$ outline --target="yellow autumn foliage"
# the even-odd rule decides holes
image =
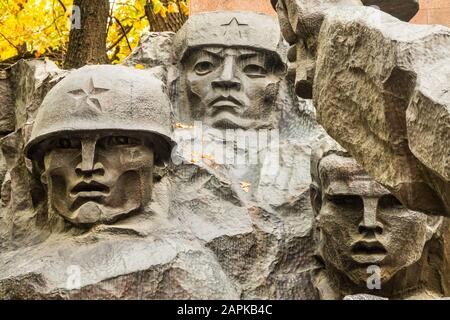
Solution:
[[[8,60],[14,60],[20,57],[35,57],[46,56],[58,63],[62,62],[68,45],[70,30],[70,19],[73,0],[0,0],[0,69]],[[112,63],[120,63],[129,55],[131,51],[139,42],[140,37],[143,32],[150,30],[149,22],[145,14],[145,5],[150,5],[154,13],[165,16],[169,13],[176,13],[180,11],[188,16],[188,0],[175,0],[167,2],[167,6],[159,0],[110,0],[111,14],[107,28],[108,32],[107,42],[108,56]],[[123,35],[125,29],[127,37]]]

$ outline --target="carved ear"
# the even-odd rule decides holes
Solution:
[[[313,184],[311,184],[310,187],[310,192],[311,204],[315,215],[316,217],[319,213],[321,209],[322,203],[322,195],[320,190],[317,185]]]
[[[429,216],[431,215],[427,216],[427,226],[426,237],[427,241],[431,239],[433,235],[437,232],[438,228],[442,225],[443,219],[443,217],[441,216]]]

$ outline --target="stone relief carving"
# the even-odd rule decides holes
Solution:
[[[450,211],[450,172],[449,167],[450,143],[450,97],[449,93],[450,73],[449,68],[450,28],[438,25],[417,25],[406,23],[388,14],[374,8],[366,7],[358,0],[323,1],[275,0],[273,4],[277,11],[284,37],[294,47],[290,56],[292,62],[296,61],[296,91],[301,96],[313,98],[318,120],[332,137],[340,143],[362,164],[369,174],[391,191],[409,208],[430,214],[448,216]],[[405,5],[416,6],[415,1],[405,1]],[[400,12],[387,11],[395,15]]]
[[[430,216],[406,208],[389,191],[369,177],[360,165],[341,147],[330,140],[324,140],[313,151],[311,161],[311,173],[313,182],[311,186],[311,199],[316,216],[317,228],[319,236],[318,253],[326,269],[316,277],[316,284],[322,299],[341,299],[345,296],[364,293],[397,299],[429,299],[441,296],[440,287],[433,287],[430,281],[425,280],[427,270],[428,248],[427,244],[441,226],[443,217]]]
[[[449,245],[445,245],[447,222],[402,207],[386,189],[369,178],[359,165],[343,150],[320,149],[310,164],[311,147],[318,137],[326,135],[315,121],[312,104],[294,97],[286,67],[288,57],[292,58],[280,36],[280,28],[273,18],[252,13],[216,12],[192,16],[176,36],[171,33],[150,33],[123,64],[131,66],[139,63],[151,69],[142,71],[122,66],[91,66],[65,73],[53,66],[31,72],[17,68],[25,83],[15,85],[17,119],[7,125],[15,131],[0,139],[7,169],[3,185],[0,212],[0,271],[0,298],[40,298],[85,299],[98,298],[173,299],[340,299],[344,296],[399,299],[448,295],[449,285],[447,276]],[[269,141],[259,137],[255,159],[246,158],[243,163],[220,162],[208,153],[222,148],[228,138],[224,129],[232,129],[232,136],[280,130],[279,135]],[[174,122],[180,136],[188,135],[181,148],[195,140],[207,148],[195,156],[200,160],[173,164],[171,129]],[[368,264],[380,265],[382,290],[373,292],[366,287]],[[320,263],[314,262],[314,214],[318,219]],[[190,136],[193,121],[203,122],[205,130],[199,138]],[[245,145],[232,148],[233,156],[251,153]],[[69,284],[68,273],[79,270],[79,283]],[[308,60],[299,55],[304,68],[308,68]],[[310,200],[311,170],[313,179],[312,204]],[[39,85],[26,86],[39,76]],[[59,228],[48,228],[55,219]],[[169,98],[175,106],[172,115]]]
[[[205,299],[210,298],[235,299],[239,296],[214,256],[199,240],[194,238],[178,216],[172,217],[169,211],[171,195],[170,180],[163,170],[155,170],[170,160],[172,121],[170,104],[163,83],[155,78],[153,72],[118,66],[88,66],[71,72],[48,92],[33,121],[34,125],[24,152],[12,137],[8,147],[20,154],[24,153],[31,159],[38,181],[46,187],[50,217],[40,217],[41,213],[47,214],[46,208],[39,210],[42,194],[28,211],[32,211],[26,221],[14,219],[15,230],[26,229],[34,236],[10,240],[17,246],[10,246],[0,251],[0,297],[6,299],[115,299],[124,298],[147,299]],[[30,188],[13,176],[12,193],[20,188],[30,194]],[[13,211],[1,210],[1,222],[9,220]],[[28,179],[25,165],[19,161],[21,177]],[[1,224],[1,232],[8,231],[9,226]],[[61,223],[61,216],[70,223]],[[6,150],[5,140],[1,147]]]
[[[177,187],[180,191],[172,201],[177,212],[182,212],[193,233],[206,242],[206,246],[215,252],[225,272],[241,291],[241,296],[251,298],[273,297],[284,298],[316,298],[310,281],[311,271],[316,268],[310,254],[313,250],[312,235],[312,211],[308,200],[310,144],[321,131],[315,122],[312,106],[297,101],[286,78],[286,47],[281,38],[278,24],[274,18],[249,12],[211,12],[191,16],[174,38],[174,55],[177,59],[177,69],[169,76],[178,128],[174,131],[182,162],[177,168]],[[295,255],[299,264],[277,263],[285,260],[286,255]],[[289,245],[304,249],[288,253]],[[192,190],[185,193],[180,190]]]
[[[246,164],[234,171],[225,166],[189,164],[174,167],[170,166],[153,186],[153,200],[142,214],[126,214],[114,211],[112,221],[103,216],[88,229],[76,219],[66,227],[34,240],[32,249],[25,245],[1,253],[1,258],[8,262],[0,268],[0,295],[4,297],[113,298],[127,297],[142,298],[213,298],[235,299],[240,297],[255,298],[317,298],[310,280],[314,266],[312,257],[313,247],[311,239],[312,213],[308,200],[309,172],[309,139],[315,129],[311,114],[307,114],[297,122],[290,118],[293,130],[302,131],[303,145],[292,146],[285,140],[279,176],[271,174],[270,162],[264,161],[248,168]],[[101,159],[103,132],[83,127],[69,135],[55,128],[55,136],[34,141],[33,137],[39,135],[35,125],[27,151],[33,161],[39,184],[42,176],[44,181],[60,179],[47,168],[45,159],[54,158],[52,146],[76,144],[77,160],[83,159],[83,140],[98,141],[97,158]],[[103,81],[83,75],[84,84],[66,90],[71,92],[63,102],[85,104],[88,118],[99,113],[99,108],[104,109],[110,99],[128,110],[121,113],[124,121],[129,118],[134,128],[142,115],[129,110],[130,103],[121,98],[106,99],[112,87],[108,81],[114,81],[117,75],[109,77]],[[139,55],[152,67],[157,59],[153,55],[157,53],[158,57],[170,56],[153,48],[161,43],[161,48],[168,48],[170,34],[149,36],[148,41],[156,41],[142,46],[127,64],[140,63]],[[67,284],[67,270],[78,265],[81,275],[80,288],[68,289]],[[148,72],[165,80],[165,70],[171,71],[169,63],[162,67],[152,68]],[[96,212],[89,207],[99,207],[102,214],[109,210],[103,203],[91,201],[85,204],[87,213]],[[115,137],[146,138],[142,132],[120,131]],[[289,95],[280,97],[285,107],[293,107]],[[139,98],[141,93],[137,86],[133,86],[134,97]],[[76,163],[65,168],[76,174]],[[257,186],[261,169],[265,173]],[[26,294],[21,290],[22,286],[30,289]],[[145,97],[145,101],[153,101],[153,97]],[[116,130],[108,129],[108,137]],[[296,166],[298,160],[306,166]],[[273,193],[273,198],[261,195]],[[52,210],[59,218],[58,209]],[[152,49],[143,53],[142,48]],[[86,216],[93,221],[97,217]],[[129,292],[130,285],[136,289]],[[294,252],[288,248],[298,248]],[[77,138],[69,142],[70,137]]]
[[[180,67],[179,89],[182,99],[179,104],[185,119],[202,121],[206,125],[217,128],[228,128],[255,129],[276,127],[279,115],[276,104],[280,89],[280,83],[285,73],[285,49],[276,21],[271,17],[261,14],[237,12],[213,12],[192,16],[177,34],[174,41],[175,51]],[[265,26],[264,32],[260,28],[261,24]]]
[[[162,84],[152,77],[131,68],[108,66],[88,66],[75,71],[60,82],[47,94],[38,112],[30,140],[24,150],[33,161],[35,170],[48,193],[48,202],[49,216],[58,214],[74,224],[88,224],[113,222],[123,216],[134,212],[147,205],[151,198],[154,162],[168,160],[172,144],[170,136],[171,127],[170,110],[170,103],[162,88]]]

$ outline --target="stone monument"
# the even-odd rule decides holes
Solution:
[[[443,217],[430,216],[407,209],[387,190],[368,176],[350,155],[341,147],[330,139],[321,141],[313,151],[311,162],[311,173],[313,182],[311,186],[311,199],[316,215],[318,238],[318,255],[324,266],[324,270],[318,273],[315,282],[322,299],[342,299],[345,295],[370,294],[392,299],[435,299],[444,295],[440,285],[433,281],[433,265],[429,263],[433,258],[433,246],[430,242],[438,243],[436,233],[442,224]]]
[[[294,46],[291,61],[297,60],[296,77],[296,91],[300,96],[313,97],[318,119],[329,134],[345,147],[366,170],[369,174],[395,194],[401,202],[412,209],[435,215],[450,215],[450,172],[449,167],[450,143],[450,97],[449,92],[450,75],[449,68],[450,28],[437,25],[411,25],[373,7],[366,7],[358,0],[323,1],[273,0],[273,4],[277,11],[285,39]],[[411,7],[416,7],[416,1],[406,1]]]

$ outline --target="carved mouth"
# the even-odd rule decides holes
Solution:
[[[106,185],[94,181],[88,183],[84,182],[78,183],[71,191],[71,196],[86,197],[97,197],[104,196],[108,194],[110,190]]]
[[[213,109],[211,115],[214,116],[222,112],[228,112],[234,114],[238,114],[240,109],[241,109],[242,104],[235,98],[231,96],[225,97],[222,96],[212,101],[210,105]]]
[[[369,242],[367,241],[358,241],[352,248],[352,253],[360,255],[386,254],[388,252],[387,251],[382,244],[378,241]]]
[[[360,263],[374,263],[381,262],[385,258],[387,254],[387,249],[378,241],[359,241],[353,245],[351,250],[353,259]]]

